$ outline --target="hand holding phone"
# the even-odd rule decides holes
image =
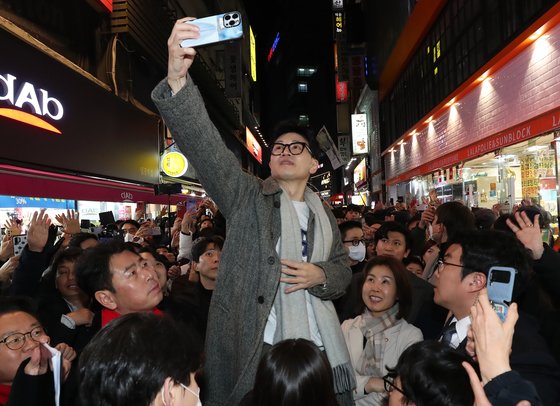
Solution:
[[[188,21],[186,23],[195,25],[199,27],[200,33],[199,38],[193,39],[186,39],[181,42],[181,47],[185,48],[202,46],[224,41],[229,41],[243,37],[243,30],[240,12],[234,11],[230,12],[206,17]]]

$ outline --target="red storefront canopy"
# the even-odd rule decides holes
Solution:
[[[170,199],[170,203],[174,205],[180,202],[195,198],[182,194],[166,195],[155,195],[154,190],[149,187],[101,179],[54,173],[8,165],[0,165],[0,195],[7,195],[39,197],[108,202],[143,202],[155,204],[168,204]]]

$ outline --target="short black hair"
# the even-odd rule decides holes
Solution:
[[[476,228],[480,230],[484,229],[488,229],[492,228],[494,224],[498,217],[494,212],[494,211],[488,208],[473,208],[472,210],[475,220],[475,224]]]
[[[412,263],[420,265],[423,269],[425,265],[425,264],[422,258],[418,256],[414,255],[409,255],[408,257],[403,258],[403,260],[402,261],[406,268],[406,266]]]
[[[409,231],[404,224],[394,221],[385,221],[379,228],[376,232],[374,236],[374,241],[376,245],[380,239],[388,238],[388,232],[396,232],[401,234],[404,236],[406,245],[405,250],[411,249],[412,245],[412,239]]]
[[[374,224],[381,224],[385,221],[385,217],[384,214],[382,215],[379,214],[379,211],[375,212],[371,211],[367,211],[363,216],[364,221],[366,225],[370,227]]]
[[[137,312],[124,315],[110,322],[94,336],[82,352],[79,361],[80,391],[81,404],[85,406],[112,405],[147,405],[152,403],[167,377],[172,378],[175,382],[190,385],[190,374],[196,372],[201,365],[202,344],[199,336],[190,329],[169,317],[147,313]]]
[[[275,126],[272,131],[272,135],[271,137],[272,141],[271,145],[276,142],[278,138],[284,134],[289,133],[296,133],[303,137],[307,143],[313,157],[318,157],[319,153],[319,150],[315,136],[316,132],[312,128],[308,126],[304,126],[298,123],[298,121],[290,119],[286,119],[279,122]]]
[[[121,222],[118,226],[119,230],[120,228],[121,230],[125,223],[126,224],[131,224],[135,226],[136,228],[140,228],[141,225],[140,224],[138,221],[130,219],[129,219]]]
[[[81,243],[88,240],[93,239],[97,241],[99,240],[97,235],[93,233],[84,232],[80,232],[73,235],[68,244],[69,247],[80,247]]]
[[[346,233],[350,230],[356,228],[362,229],[362,225],[361,222],[353,220],[348,220],[343,222],[338,225],[341,237],[344,240],[346,237]]]
[[[322,406],[334,406],[338,405],[334,391],[332,368],[325,354],[311,341],[299,338],[300,339],[286,339],[275,344],[263,355],[257,369],[253,391],[253,404],[258,405],[278,406],[291,405]]]
[[[450,241],[448,247],[454,244],[460,245],[462,249],[461,264],[463,265],[462,274],[462,279],[472,272],[479,272],[487,276],[491,267],[496,266],[511,267],[517,270],[513,292],[512,299],[517,298],[521,293],[523,288],[526,286],[532,271],[532,261],[528,249],[517,239],[513,233],[493,229],[491,230],[482,230],[466,233],[457,234],[454,239]]]
[[[112,273],[110,269],[110,262],[112,257],[127,250],[138,255],[128,244],[115,240],[105,243],[101,243],[96,246],[84,251],[82,256],[80,257],[76,266],[76,276],[79,287],[91,297],[95,297],[95,292],[103,290],[107,290],[115,292],[112,282]]]
[[[361,289],[365,282],[368,274],[371,269],[377,266],[384,266],[390,269],[393,274],[395,280],[396,290],[399,306],[399,311],[396,317],[399,319],[407,317],[410,312],[412,304],[412,289],[407,271],[402,261],[400,261],[392,257],[384,256],[376,256],[367,262],[363,269],[362,274]],[[361,310],[363,311],[365,307],[361,293],[362,289],[360,290]]]
[[[217,235],[213,235],[208,237],[201,237],[194,241],[191,251],[193,261],[198,263],[202,255],[206,252],[208,245],[212,243],[222,249],[224,244],[224,240],[221,236]]]
[[[437,222],[444,225],[449,241],[453,238],[455,234],[459,233],[472,231],[476,229],[475,224],[475,218],[471,209],[461,202],[456,201],[452,201],[441,204],[436,210]]]
[[[397,365],[393,368],[388,368],[389,376],[400,377],[401,387],[404,393],[405,400],[418,406],[445,406],[449,405],[460,406],[472,406],[474,402],[474,394],[471,387],[469,377],[461,362],[467,362],[477,371],[477,365],[465,354],[435,340],[425,340],[416,343],[407,348],[400,356]]]
[[[27,313],[39,320],[37,313],[38,309],[37,303],[29,297],[16,295],[17,296],[0,296],[0,316],[7,314],[18,312],[22,312]]]
[[[69,246],[57,252],[54,257],[50,269],[44,275],[42,279],[47,287],[52,290],[56,290],[55,284],[56,276],[58,269],[62,263],[67,262],[73,262],[77,263],[79,259],[82,255],[84,251],[78,246]]]

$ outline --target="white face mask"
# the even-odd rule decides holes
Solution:
[[[200,392],[200,388],[197,389],[197,392],[195,392],[188,387],[183,384],[180,384],[181,386],[193,395],[197,397],[198,401],[197,402],[197,406],[202,406],[202,405],[199,394]]]
[[[136,237],[132,234],[128,233],[126,233],[124,237],[124,242],[128,242],[141,243],[144,241],[142,237]]]
[[[353,245],[349,247],[349,256],[352,260],[360,262],[364,260],[366,255],[366,248],[364,243],[362,242],[358,242],[360,243],[356,246]]]

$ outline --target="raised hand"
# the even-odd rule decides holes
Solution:
[[[523,211],[519,212],[515,212],[514,216],[517,222],[516,226],[510,219],[506,219],[506,223],[515,234],[518,239],[526,248],[530,250],[533,259],[538,260],[543,256],[544,249],[541,232],[539,224],[539,219],[540,215],[536,214],[533,221],[530,220],[526,212]]]
[[[9,218],[11,219],[7,219],[4,226],[6,231],[6,235],[8,236],[21,235],[22,233],[22,227],[20,223],[19,223],[14,219]]]
[[[6,262],[4,261],[6,261],[14,255],[14,250],[13,241],[10,235],[4,235],[2,238],[0,249],[0,261]]]
[[[183,87],[186,82],[187,73],[191,66],[196,55],[196,50],[193,48],[182,48],[180,45],[183,40],[199,38],[200,34],[200,30],[196,25],[187,23],[195,18],[187,17],[177,21],[174,26],[168,40],[168,82],[173,92],[177,92]]]
[[[4,282],[10,280],[13,274],[19,263],[20,256],[19,255],[17,256],[13,256],[8,259],[0,268],[0,282]]]
[[[27,236],[28,249],[33,252],[42,252],[46,246],[49,236],[49,228],[51,224],[51,220],[45,213],[46,209],[41,209],[40,212],[34,212],[31,220],[29,226]]]
[[[70,235],[78,233],[81,231],[80,227],[79,214],[72,210],[67,210],[67,214],[56,215],[55,218],[63,227],[63,232]]]

